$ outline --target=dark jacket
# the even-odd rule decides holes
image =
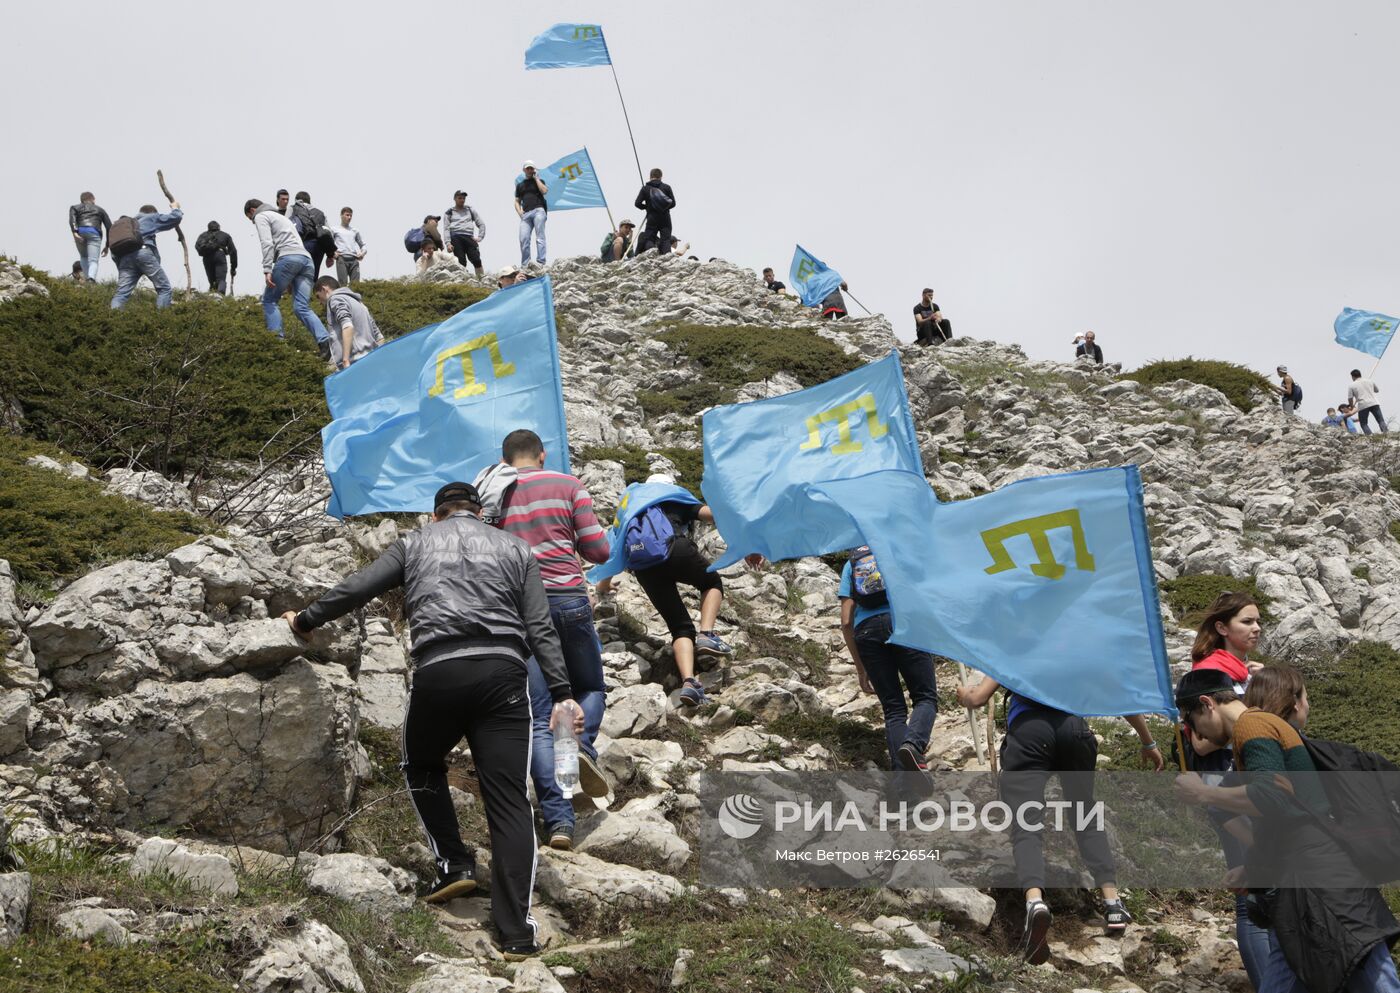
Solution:
[[[1087,343],[1081,342],[1076,348],[1075,358],[1087,356],[1091,358],[1098,364],[1103,364],[1103,354],[1100,346],[1095,343],[1091,347]]]
[[[670,211],[676,204],[674,193],[671,187],[660,180],[651,180],[642,187],[634,204],[637,209],[646,211],[647,226],[653,230],[670,227]],[[650,193],[651,188],[658,188],[670,199],[671,207],[663,209],[659,209],[652,204]]]
[[[555,701],[571,697],[572,690],[536,560],[527,542],[482,523],[475,515],[460,511],[402,537],[369,566],[352,575],[297,615],[297,626],[308,631],[364,605],[375,596],[401,586],[405,588],[405,605],[410,627],[412,663],[417,668],[443,660],[481,656],[505,656],[518,660],[523,668],[531,653],[537,658]]]
[[[110,231],[111,223],[110,218],[105,210],[94,203],[83,202],[69,207],[69,222],[70,228],[76,235],[79,227],[92,228],[104,234]]]
[[[238,258],[236,245],[230,235],[223,230],[203,232],[196,240],[196,251],[203,257],[210,257],[225,253],[234,273],[237,271]]]

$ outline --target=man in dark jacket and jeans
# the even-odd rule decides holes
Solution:
[[[203,262],[205,271],[210,284],[210,291],[227,295],[229,274],[236,275],[238,262],[236,245],[226,232],[222,232],[220,224],[216,221],[210,221],[205,232],[196,239],[195,247]]]
[[[532,653],[538,661],[554,703],[552,721],[572,720],[576,732],[583,730],[583,715],[572,699],[569,679],[537,564],[528,544],[479,520],[480,496],[471,484],[453,481],[436,492],[432,522],[398,540],[371,565],[352,575],[303,611],[283,615],[298,636],[360,607],[376,596],[403,586],[410,626],[413,675],[403,730],[403,765],[411,799],[434,855],[438,877],[425,899],[436,904],[471,891],[476,885],[474,856],[463,844],[448,786],[446,756],[466,736],[477,772],[490,835],[492,858],[492,913],[507,961],[538,953],[536,924],[529,911],[537,848],[526,786],[532,729],[525,661]]]
[[[650,181],[641,188],[634,205],[637,209],[646,211],[646,222],[635,253],[639,256],[655,245],[659,254],[666,255],[671,252],[672,224],[670,214],[676,203],[672,188],[662,181],[662,170],[654,167],[650,173]]]

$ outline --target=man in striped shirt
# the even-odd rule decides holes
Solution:
[[[604,714],[605,692],[601,651],[580,558],[599,564],[609,559],[610,543],[593,510],[590,495],[575,476],[544,469],[545,453],[540,437],[529,429],[512,431],[503,441],[502,462],[515,468],[518,479],[502,501],[501,529],[529,543],[537,560],[550,605],[550,614],[560,638],[574,698],[584,713],[584,731],[579,737],[579,782],[585,794],[595,797],[606,796],[609,787],[596,763],[597,754],[594,742]],[[548,725],[552,699],[538,662],[529,660],[529,681],[534,730],[531,769],[551,848],[571,849],[575,819],[572,804],[555,783],[553,737]]]

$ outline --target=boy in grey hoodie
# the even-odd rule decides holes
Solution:
[[[341,287],[336,277],[324,276],[318,279],[315,286],[315,296],[326,308],[326,322],[332,332],[330,338],[331,362],[337,370],[347,368],[383,343],[383,336],[374,319],[363,303],[360,295],[347,287]]]
[[[245,202],[244,214],[254,224],[259,240],[266,287],[262,297],[266,328],[284,338],[278,300],[290,288],[293,296],[293,311],[314,338],[322,358],[330,360],[330,337],[309,305],[314,275],[313,261],[294,225],[273,207],[254,198]]]

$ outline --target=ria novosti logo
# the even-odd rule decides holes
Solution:
[[[738,840],[745,840],[756,834],[763,825],[763,804],[751,795],[739,793],[730,796],[723,802],[717,816],[720,827],[729,837]]]

